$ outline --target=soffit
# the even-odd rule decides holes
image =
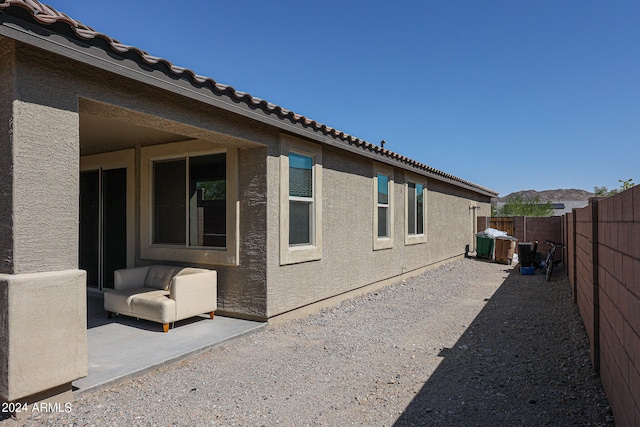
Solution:
[[[138,145],[142,146],[168,143],[173,142],[183,141],[187,139],[185,136],[148,128],[101,116],[80,112],[80,138],[82,155],[98,153],[102,152],[106,150],[111,151],[133,147]]]

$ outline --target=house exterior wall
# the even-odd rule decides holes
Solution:
[[[266,179],[266,157],[267,143],[277,147],[278,133],[272,128],[193,101],[189,102],[103,71],[69,61],[58,61],[49,54],[19,44],[22,86],[35,87],[33,105],[37,107],[45,95],[53,99],[60,98],[73,101],[76,119],[73,129],[77,134],[79,127],[77,119],[78,112],[116,119],[131,124],[183,135],[187,138],[202,139],[238,148],[239,198],[240,261],[238,266],[202,265],[218,270],[219,312],[250,318],[264,318],[266,310]],[[74,141],[76,148],[81,149],[83,155],[114,151],[126,148],[134,148],[136,152],[136,165],[135,229],[135,265],[147,265],[166,261],[141,258],[140,226],[143,222],[140,217],[141,190],[140,185],[141,148],[149,144],[146,140],[133,147],[124,146],[117,140],[98,146],[84,145],[76,134]],[[66,234],[67,238],[74,240],[70,257],[77,266],[77,230]],[[77,224],[77,192],[69,203],[76,210],[74,220]],[[49,73],[55,74],[59,80],[53,86],[48,84]],[[80,153],[76,152],[74,162],[77,166]],[[182,264],[178,262],[167,262],[171,264]]]
[[[372,188],[375,162],[325,145],[322,149],[323,212],[322,217],[322,256],[321,260],[281,265],[277,256],[270,256],[267,261],[268,295],[268,317],[276,316],[312,303],[411,272],[464,254],[466,244],[472,243],[475,218],[470,205],[480,206],[486,210],[490,209],[489,199],[397,168],[394,169],[394,237],[393,247],[374,251],[372,226],[374,205]],[[426,183],[426,243],[405,245],[405,186],[408,181]],[[279,253],[278,193],[279,161],[270,156],[268,168],[269,193],[268,200],[269,212],[267,216],[269,226],[268,253]]]
[[[267,187],[266,171],[267,147],[239,150],[239,182],[240,192],[239,196],[240,212],[239,224],[240,254],[239,266],[217,266],[218,276],[218,293],[219,297],[218,308],[219,313],[228,313],[249,318],[264,318],[266,310],[267,280],[266,268],[267,264]]]
[[[474,212],[485,212],[491,209],[489,199],[438,181],[429,181],[427,221],[432,244],[431,254],[434,263],[463,253],[467,244],[472,248],[474,247],[475,233],[476,229],[475,224],[477,219]],[[470,209],[470,207],[477,207],[477,209]]]
[[[69,111],[97,115],[132,124],[181,135],[188,139],[198,139],[211,141],[239,148],[256,147],[277,141],[277,131],[266,125],[199,102],[180,97],[103,70],[62,58],[17,42],[15,51],[18,55],[23,94],[30,94],[29,102],[40,105],[47,105],[51,102],[64,102]],[[102,153],[132,147],[117,141],[98,146],[89,146],[81,142],[81,155]],[[140,140],[138,147],[150,146],[155,142]]]
[[[1,185],[3,209],[8,213],[2,217],[1,233],[7,237],[6,241],[2,238],[2,271],[8,273],[28,273],[73,268],[77,266],[77,238],[72,238],[77,229],[77,193],[78,187],[77,162],[78,116],[63,97],[49,99],[38,92],[41,86],[27,79],[29,74],[20,61],[19,50],[11,41],[3,41],[3,88],[0,94],[3,115],[2,132],[4,154],[1,161],[3,173],[11,174]]]
[[[0,87],[0,206],[0,273],[10,274],[14,272],[13,251],[13,157],[12,151],[13,141],[13,128],[12,123],[14,94],[15,90],[15,72],[14,68],[15,58],[15,43],[11,40],[0,37],[0,77],[3,83]]]
[[[11,236],[2,243],[3,265],[0,277],[0,364],[0,398],[6,400],[22,399],[37,393],[65,385],[70,391],[72,381],[87,374],[87,359],[85,273],[77,268],[78,238],[78,114],[68,97],[42,92],[42,82],[34,81],[16,45],[0,39],[1,75],[4,87],[0,94],[1,131],[2,169],[11,173],[11,178],[3,182],[0,191],[11,194],[0,206],[2,234]],[[49,84],[55,85],[59,76],[52,76]]]
[[[78,248],[78,219],[79,209],[77,200],[79,177],[78,117],[77,113],[53,106],[41,105],[30,102],[19,93],[21,99],[14,101],[14,162],[13,166],[14,186],[14,273],[27,273],[77,268]]]

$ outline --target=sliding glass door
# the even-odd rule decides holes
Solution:
[[[85,170],[80,173],[80,212],[79,267],[87,272],[87,287],[99,290],[107,288],[113,288],[113,274],[116,269],[127,268],[127,168],[98,168],[94,170]]]

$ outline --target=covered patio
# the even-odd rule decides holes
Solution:
[[[205,351],[224,342],[244,335],[262,330],[266,327],[266,323],[245,320],[221,316],[217,316],[211,321],[207,316],[197,317],[176,322],[174,327],[166,334],[162,332],[162,325],[152,322],[119,315],[109,320],[103,307],[103,299],[101,294],[89,292],[87,298],[88,376],[77,380],[72,383],[75,396],[89,391],[135,377],[156,368]]]

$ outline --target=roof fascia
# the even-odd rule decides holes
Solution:
[[[277,128],[283,131],[321,143],[354,153],[361,156],[465,189],[489,197],[496,197],[498,193],[436,174],[418,167],[354,146],[335,138],[325,135],[278,117],[267,115],[262,109],[253,109],[241,102],[237,103],[223,95],[217,95],[207,88],[197,88],[183,78],[171,78],[160,70],[120,56],[116,53],[112,54],[87,42],[51,31],[45,27],[33,24],[1,12],[2,20],[0,24],[0,35],[4,36],[64,57],[146,84],[223,109]]]
[[[51,31],[46,28],[29,23],[4,13],[3,20],[0,26],[0,34],[27,44],[110,72],[184,96],[195,99],[226,110],[231,111],[262,122],[269,123],[273,119],[256,117],[255,113],[242,104],[238,104],[221,96],[215,95],[212,91],[199,90],[183,79],[171,79],[164,73],[149,66],[145,70],[140,63],[120,56],[116,53],[110,54],[106,51],[87,42],[76,39],[72,39],[64,35]]]
[[[433,179],[489,197],[496,197],[498,193],[489,190],[485,190],[474,186],[445,177],[436,174],[414,166],[403,163],[395,159],[385,157],[382,155],[346,144],[337,142],[331,138],[325,137],[318,135],[314,132],[296,128],[295,134],[306,138],[351,152],[361,156],[366,157],[377,162],[400,168],[413,173]]]

